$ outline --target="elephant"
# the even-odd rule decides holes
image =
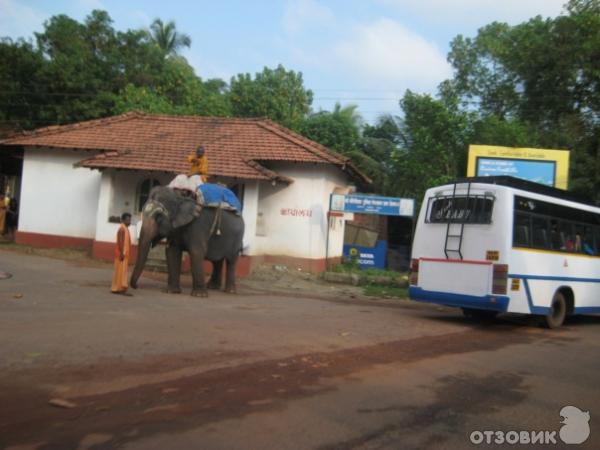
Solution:
[[[136,289],[151,248],[164,238],[167,238],[166,254],[168,273],[168,286],[166,291],[170,293],[181,293],[180,280],[182,251],[186,251],[190,254],[193,283],[191,295],[202,297],[208,296],[203,263],[206,258],[213,263],[213,271],[207,287],[220,290],[223,262],[226,261],[226,276],[225,291],[232,293],[236,292],[235,276],[237,260],[243,246],[244,224],[242,217],[233,211],[211,207],[200,207],[193,199],[182,195],[169,187],[159,186],[152,189],[142,212],[142,224],[138,247],[138,257],[130,279],[131,288]]]

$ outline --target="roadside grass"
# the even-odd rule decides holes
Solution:
[[[381,285],[377,284],[366,284],[363,289],[363,294],[366,296],[382,298],[393,298],[404,299],[408,298],[408,292],[407,288],[398,287]]]
[[[344,273],[354,273],[371,277],[380,277],[397,278],[401,278],[407,274],[390,270],[379,269],[373,268],[365,269],[361,269],[357,264],[349,262],[335,265],[332,269],[333,272]]]

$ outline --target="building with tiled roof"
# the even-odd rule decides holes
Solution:
[[[252,119],[155,115],[128,113],[123,115],[68,125],[47,127],[13,136],[0,142],[4,153],[21,154],[23,159],[22,174],[15,184],[21,207],[17,242],[49,246],[74,245],[92,247],[94,255],[101,257],[112,257],[113,242],[117,227],[114,219],[127,211],[137,218],[152,185],[169,183],[175,174],[188,172],[189,167],[186,157],[202,144],[208,157],[210,180],[228,184],[238,195],[244,206],[243,215],[246,225],[244,254],[257,262],[280,260],[312,269],[323,268],[326,255],[340,257],[343,237],[343,218],[328,218],[329,195],[336,189],[345,189],[351,184],[370,181],[345,157],[266,119]]]

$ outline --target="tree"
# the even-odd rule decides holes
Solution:
[[[45,92],[45,101],[41,111],[42,118],[49,122],[62,123],[93,118],[110,114],[117,88],[111,83],[117,72],[114,62],[118,53],[118,45],[111,19],[106,12],[95,10],[86,19],[84,23],[80,23],[64,15],[55,16],[44,23],[44,32],[35,34],[38,49],[45,59],[38,82]]]
[[[0,119],[18,127],[31,128],[45,125],[75,122],[114,114],[134,109],[157,113],[180,114],[231,115],[226,82],[216,79],[205,82],[197,75],[185,59],[172,53],[166,58],[164,53],[144,30],[115,31],[110,16],[104,11],[95,10],[81,23],[65,15],[54,16],[45,22],[43,31],[35,34],[35,42],[5,40],[0,40],[0,100],[4,106],[0,112]],[[175,43],[186,41],[176,31]],[[167,30],[174,31],[171,26],[163,26]]]
[[[291,129],[297,130],[301,125],[303,119],[310,110],[313,97],[312,91],[305,89],[301,72],[288,71],[280,64],[276,69],[270,69],[266,67],[252,79],[250,74],[239,74],[231,79],[229,97],[233,115],[240,117],[267,117]]]
[[[373,180],[373,185],[359,186],[362,191],[373,191],[385,194],[390,193],[392,173],[392,157],[395,147],[394,143],[381,135],[380,127],[387,127],[387,122],[383,119],[375,126],[365,125],[366,134],[361,134],[362,120],[355,105],[342,106],[337,102],[333,111],[322,111],[312,114],[305,119],[300,128],[300,132],[305,136],[321,144],[350,158],[359,169]]]
[[[8,38],[2,38],[0,42],[0,105],[0,126],[11,128],[32,128],[43,123],[41,111],[44,107],[47,98],[45,95],[43,86],[40,82],[41,74],[44,63],[43,55],[35,49],[31,43],[21,40],[15,42]]]
[[[202,115],[225,116],[230,115],[230,108],[226,97],[223,93],[223,85],[216,80],[210,80],[205,83],[200,78],[196,76],[193,69],[183,57],[172,57],[165,61],[162,72],[151,85],[139,86],[129,84],[121,91],[116,103],[116,112],[120,113],[132,110],[136,110],[153,113],[180,115]]]
[[[549,148],[571,149],[571,188],[583,194],[596,193],[596,198],[600,201],[600,90],[600,4],[600,0],[571,0],[566,6],[566,13],[555,18],[544,19],[537,17],[516,26],[494,23],[480,29],[476,37],[471,39],[459,36],[452,42],[449,60],[455,69],[453,82],[465,110],[477,111],[474,125],[475,137],[482,143],[514,142],[526,146],[537,146]]]
[[[360,129],[359,125],[361,118],[356,114],[357,105],[350,105],[343,108],[337,102],[333,111],[322,111],[309,115],[302,123],[299,128],[299,132],[310,139],[315,141],[333,150],[346,155],[358,149],[360,137]]]
[[[396,189],[399,195],[420,198],[428,187],[444,183],[465,174],[467,150],[471,135],[471,118],[469,113],[460,110],[458,104],[451,98],[435,99],[428,95],[420,95],[407,90],[400,103],[405,115],[399,127],[399,147],[394,156]]]
[[[189,48],[191,45],[191,39],[187,34],[178,32],[174,21],[170,21],[165,24],[161,19],[157,18],[152,23],[150,26],[150,35],[152,40],[161,50],[165,56],[177,55],[181,48],[185,47]]]

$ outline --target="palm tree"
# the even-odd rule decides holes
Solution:
[[[177,55],[179,50],[183,47],[191,47],[191,39],[187,34],[178,32],[174,21],[170,21],[165,24],[161,19],[156,18],[150,26],[150,36],[153,42],[163,51],[166,56],[171,55]]]
[[[358,112],[358,106],[353,104],[342,107],[340,103],[337,101],[331,114],[335,117],[338,117],[355,127],[356,129],[360,129],[363,121],[362,116]]]

